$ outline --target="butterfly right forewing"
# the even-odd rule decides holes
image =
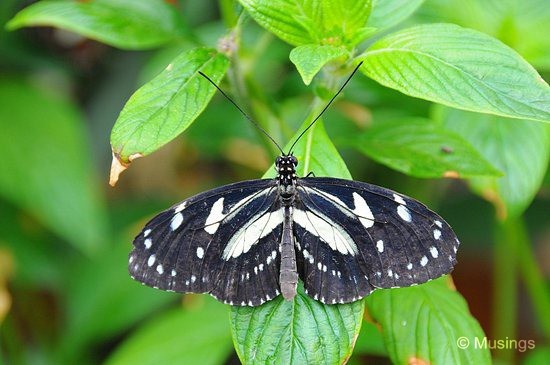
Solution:
[[[388,189],[360,182],[331,178],[307,178],[299,180],[297,189],[299,198],[294,216],[298,263],[308,294],[325,303],[351,302],[365,296],[375,289],[401,287],[422,283],[450,272],[456,262],[456,252],[459,243],[450,226],[439,216],[417,201]]]

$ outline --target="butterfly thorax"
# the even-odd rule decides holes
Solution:
[[[281,198],[284,204],[287,206],[291,205],[294,199],[295,195],[295,187],[297,178],[296,173],[296,168],[298,161],[296,157],[291,155],[285,155],[277,157],[275,164],[277,172],[277,178]]]

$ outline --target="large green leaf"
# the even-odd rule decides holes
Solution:
[[[401,22],[410,16],[425,0],[373,0],[372,11],[368,21],[367,25],[373,27],[380,29],[385,29],[395,25]]]
[[[525,120],[517,120],[484,114],[472,113],[444,107],[440,107],[435,116],[444,122],[445,127],[459,134],[468,141],[491,163],[504,173],[504,177],[496,178],[477,178],[471,180],[472,185],[478,193],[491,201],[495,205],[499,217],[503,218],[508,215],[516,216],[522,213],[531,202],[541,185],[548,165],[550,154],[550,135],[549,128],[546,124]]]
[[[334,364],[343,362],[350,356],[360,329],[364,305],[362,301],[340,305],[324,305],[306,295],[300,284],[297,296],[291,301],[286,301],[280,296],[258,307],[232,307],[231,314],[232,331],[236,349],[242,362],[248,364],[257,364],[272,363],[276,364],[297,363]],[[351,178],[348,170],[326,133],[320,120],[298,142],[293,151],[299,162],[297,171],[300,177],[312,171],[318,176],[335,176],[345,178]],[[272,168],[264,177],[273,176]],[[285,152],[290,148],[291,142],[285,148]]]
[[[363,73],[384,85],[398,90],[406,94],[461,109],[488,113],[515,118],[531,119],[550,122],[550,89],[534,69],[514,51],[499,41],[482,33],[449,24],[432,24],[412,27],[389,35],[375,42],[361,57],[365,62],[361,68]]]
[[[422,364],[426,363],[435,364],[491,364],[489,348],[476,348],[476,341],[482,341],[485,336],[477,321],[470,314],[465,300],[455,291],[449,288],[446,282],[448,278],[442,278],[414,287],[376,291],[366,299],[369,314],[381,327],[383,336],[392,362],[396,364]]]
[[[21,81],[3,80],[0,84],[0,99],[3,105],[0,109],[0,119],[2,123],[2,129],[0,133],[0,193],[8,200],[31,213],[45,225],[80,249],[88,253],[95,251],[106,243],[106,220],[102,197],[95,188],[89,149],[81,116],[72,104],[50,90],[42,90]]]
[[[124,49],[146,49],[165,44],[183,36],[184,32],[184,25],[180,16],[173,6],[162,0],[137,1],[133,0],[103,0],[85,1],[45,0],[33,4],[19,12],[6,26],[12,30],[28,26],[52,26],[68,30],[110,45]]]
[[[204,109],[212,97],[216,89],[202,76],[197,72],[201,71],[210,77],[215,83],[219,83],[225,74],[229,64],[228,58],[212,49],[200,48],[184,52],[173,60],[162,73],[136,91],[127,102],[120,114],[113,128],[111,135],[111,143],[115,163],[126,165],[136,158],[152,153],[176,137],[188,127]]]
[[[439,22],[443,21],[478,30],[497,38],[517,51],[537,69],[550,70],[550,37],[546,34],[550,23],[550,7],[547,0],[506,0],[490,1],[468,0],[428,0],[418,13],[418,17],[424,22]]]
[[[258,307],[232,307],[231,314],[231,320],[233,336],[238,355],[244,364],[341,364],[350,356],[356,339],[359,333],[364,305],[362,300],[349,304],[326,305],[314,300],[305,294],[300,286],[297,296],[291,301],[285,301],[281,296]]]
[[[429,120],[420,118],[409,118],[390,122],[380,123],[369,129],[350,142],[361,151],[378,162],[409,175],[424,178],[487,176],[498,176],[503,175],[488,162],[463,138],[458,134],[445,129]]]
[[[283,40],[295,46],[309,44],[325,44],[338,46],[343,45],[353,45],[359,41],[364,34],[368,31],[365,27],[371,10],[371,0],[333,0],[319,1],[297,0],[239,0],[251,16],[262,26]]]
[[[294,48],[291,52],[289,58],[295,65],[303,80],[306,85],[310,84],[313,78],[321,69],[327,63],[339,57],[341,57],[347,54],[346,48],[341,47],[337,47],[325,45],[304,45]]]
[[[199,306],[187,309],[182,308],[173,310],[157,317],[147,324],[141,327],[116,349],[106,363],[107,365],[162,364],[188,364],[215,365],[223,363],[229,356],[232,350],[231,333],[228,327],[226,306],[207,297],[203,297]]]

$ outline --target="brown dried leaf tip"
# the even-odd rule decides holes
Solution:
[[[128,158],[128,162],[126,162],[121,159],[119,154],[112,152],[112,161],[110,173],[109,185],[114,187],[118,181],[120,174],[129,167],[130,163],[134,160],[138,158],[143,157],[143,154],[139,153],[132,154]]]

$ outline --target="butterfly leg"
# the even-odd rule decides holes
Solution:
[[[282,234],[281,247],[280,285],[282,295],[287,300],[291,300],[295,297],[298,280],[297,266],[296,262],[294,240],[293,233],[291,207],[286,206],[284,210],[283,230]]]

